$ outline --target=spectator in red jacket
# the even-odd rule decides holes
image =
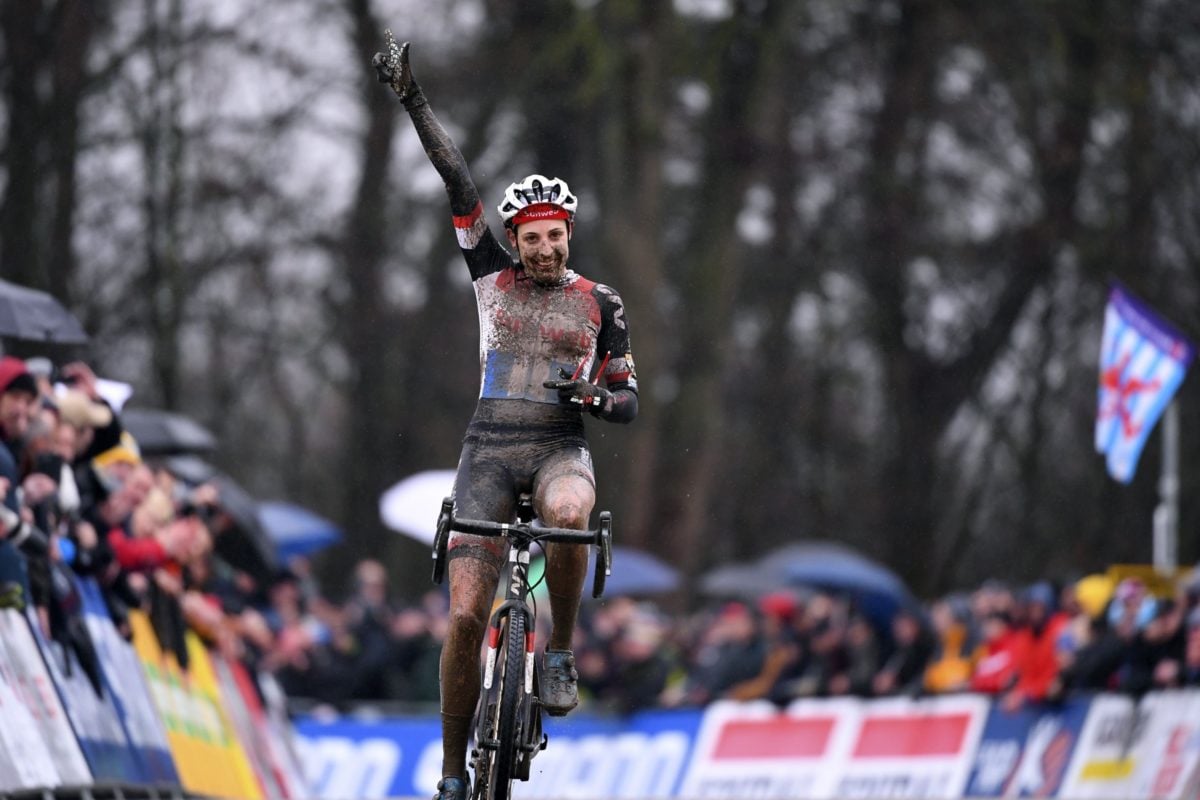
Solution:
[[[1015,684],[1017,675],[1017,633],[1007,612],[997,610],[990,613],[983,619],[982,626],[983,641],[977,650],[974,669],[969,683],[970,691],[991,694],[999,694],[1008,690]]]
[[[1061,663],[1058,650],[1061,635],[1069,620],[1068,615],[1056,609],[1056,593],[1049,583],[1042,582],[1032,586],[1022,594],[1019,608],[1023,616],[1016,634],[1016,684],[1004,699],[1004,706],[1011,710],[1028,701],[1040,701],[1046,698],[1058,674]]]

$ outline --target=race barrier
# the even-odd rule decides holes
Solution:
[[[799,700],[782,709],[764,702],[719,702],[701,710],[653,710],[621,718],[581,714],[545,721],[551,745],[534,760],[531,780],[514,788],[517,799],[758,798],[1050,797],[1107,800],[1125,797],[1200,800],[1200,690],[1186,689],[1133,697],[1109,694],[1074,696],[1062,703],[1007,708],[981,695],[949,695],[921,698]],[[91,654],[46,638],[35,614],[0,608],[0,797],[217,797],[261,800],[431,797],[440,774],[440,725],[435,715],[371,720],[309,717],[292,724],[275,681],[207,649],[194,633],[187,636],[187,670],[160,646],[146,616],[132,614],[132,643],[116,631],[96,585],[83,579],[77,584]]]
[[[243,665],[210,652],[193,632],[186,635],[188,667],[182,670],[172,653],[162,650],[147,618],[139,612],[131,613],[132,642],[125,640],[113,625],[98,587],[91,580],[75,580],[83,614],[74,641],[87,640],[90,650],[83,659],[74,646],[47,639],[33,610],[0,609],[0,797],[193,797],[288,800],[313,796],[304,780],[282,694],[269,676],[252,676]]]
[[[513,787],[517,800],[615,800],[621,798],[728,798],[732,800],[819,798],[963,798],[972,797],[1145,798],[1184,800],[1200,799],[1200,689],[1152,693],[1140,699],[1115,695],[1076,696],[1060,704],[1027,705],[1011,711],[978,694],[919,698],[800,700],[783,709],[764,702],[720,702],[698,711],[649,711],[618,719],[583,715],[545,720],[550,746],[533,760],[531,780]],[[373,720],[305,718],[297,721],[300,747],[314,794],[327,798],[431,797],[440,774],[440,729],[435,716]]]

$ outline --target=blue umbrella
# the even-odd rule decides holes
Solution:
[[[605,597],[666,594],[679,588],[681,580],[679,571],[657,557],[646,552],[628,547],[616,545],[613,549],[612,562],[612,574],[607,577],[604,593]],[[590,557],[587,582],[589,587],[593,572],[595,554],[593,549]]]
[[[853,600],[858,609],[877,626],[886,631],[896,611],[902,609],[917,610],[918,605],[903,581],[888,568],[848,547],[837,543],[813,541],[787,545],[772,552],[763,558],[761,563],[770,565],[784,576],[788,583],[845,594]]]
[[[341,541],[343,533],[334,523],[300,506],[280,501],[263,501],[258,504],[258,516],[261,524],[274,546],[281,561],[293,556],[308,555]]]

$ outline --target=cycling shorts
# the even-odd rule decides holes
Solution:
[[[466,433],[455,480],[454,500],[456,517],[496,522],[514,522],[519,494],[530,493],[536,499],[540,488],[558,477],[574,475],[595,486],[593,464],[584,434],[582,418],[578,409],[519,400],[494,400],[484,398],[480,403]],[[479,536],[452,532],[448,545],[448,558],[475,557],[499,566],[506,556],[507,543],[503,538]]]

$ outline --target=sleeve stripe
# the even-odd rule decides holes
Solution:
[[[483,207],[480,201],[471,213],[465,216],[453,216],[453,222],[458,243],[462,250],[473,250],[477,247],[487,231],[487,223],[483,213]]]
[[[462,229],[469,229],[482,217],[483,211],[481,200],[468,215],[462,216],[453,216],[453,224],[455,228]]]

